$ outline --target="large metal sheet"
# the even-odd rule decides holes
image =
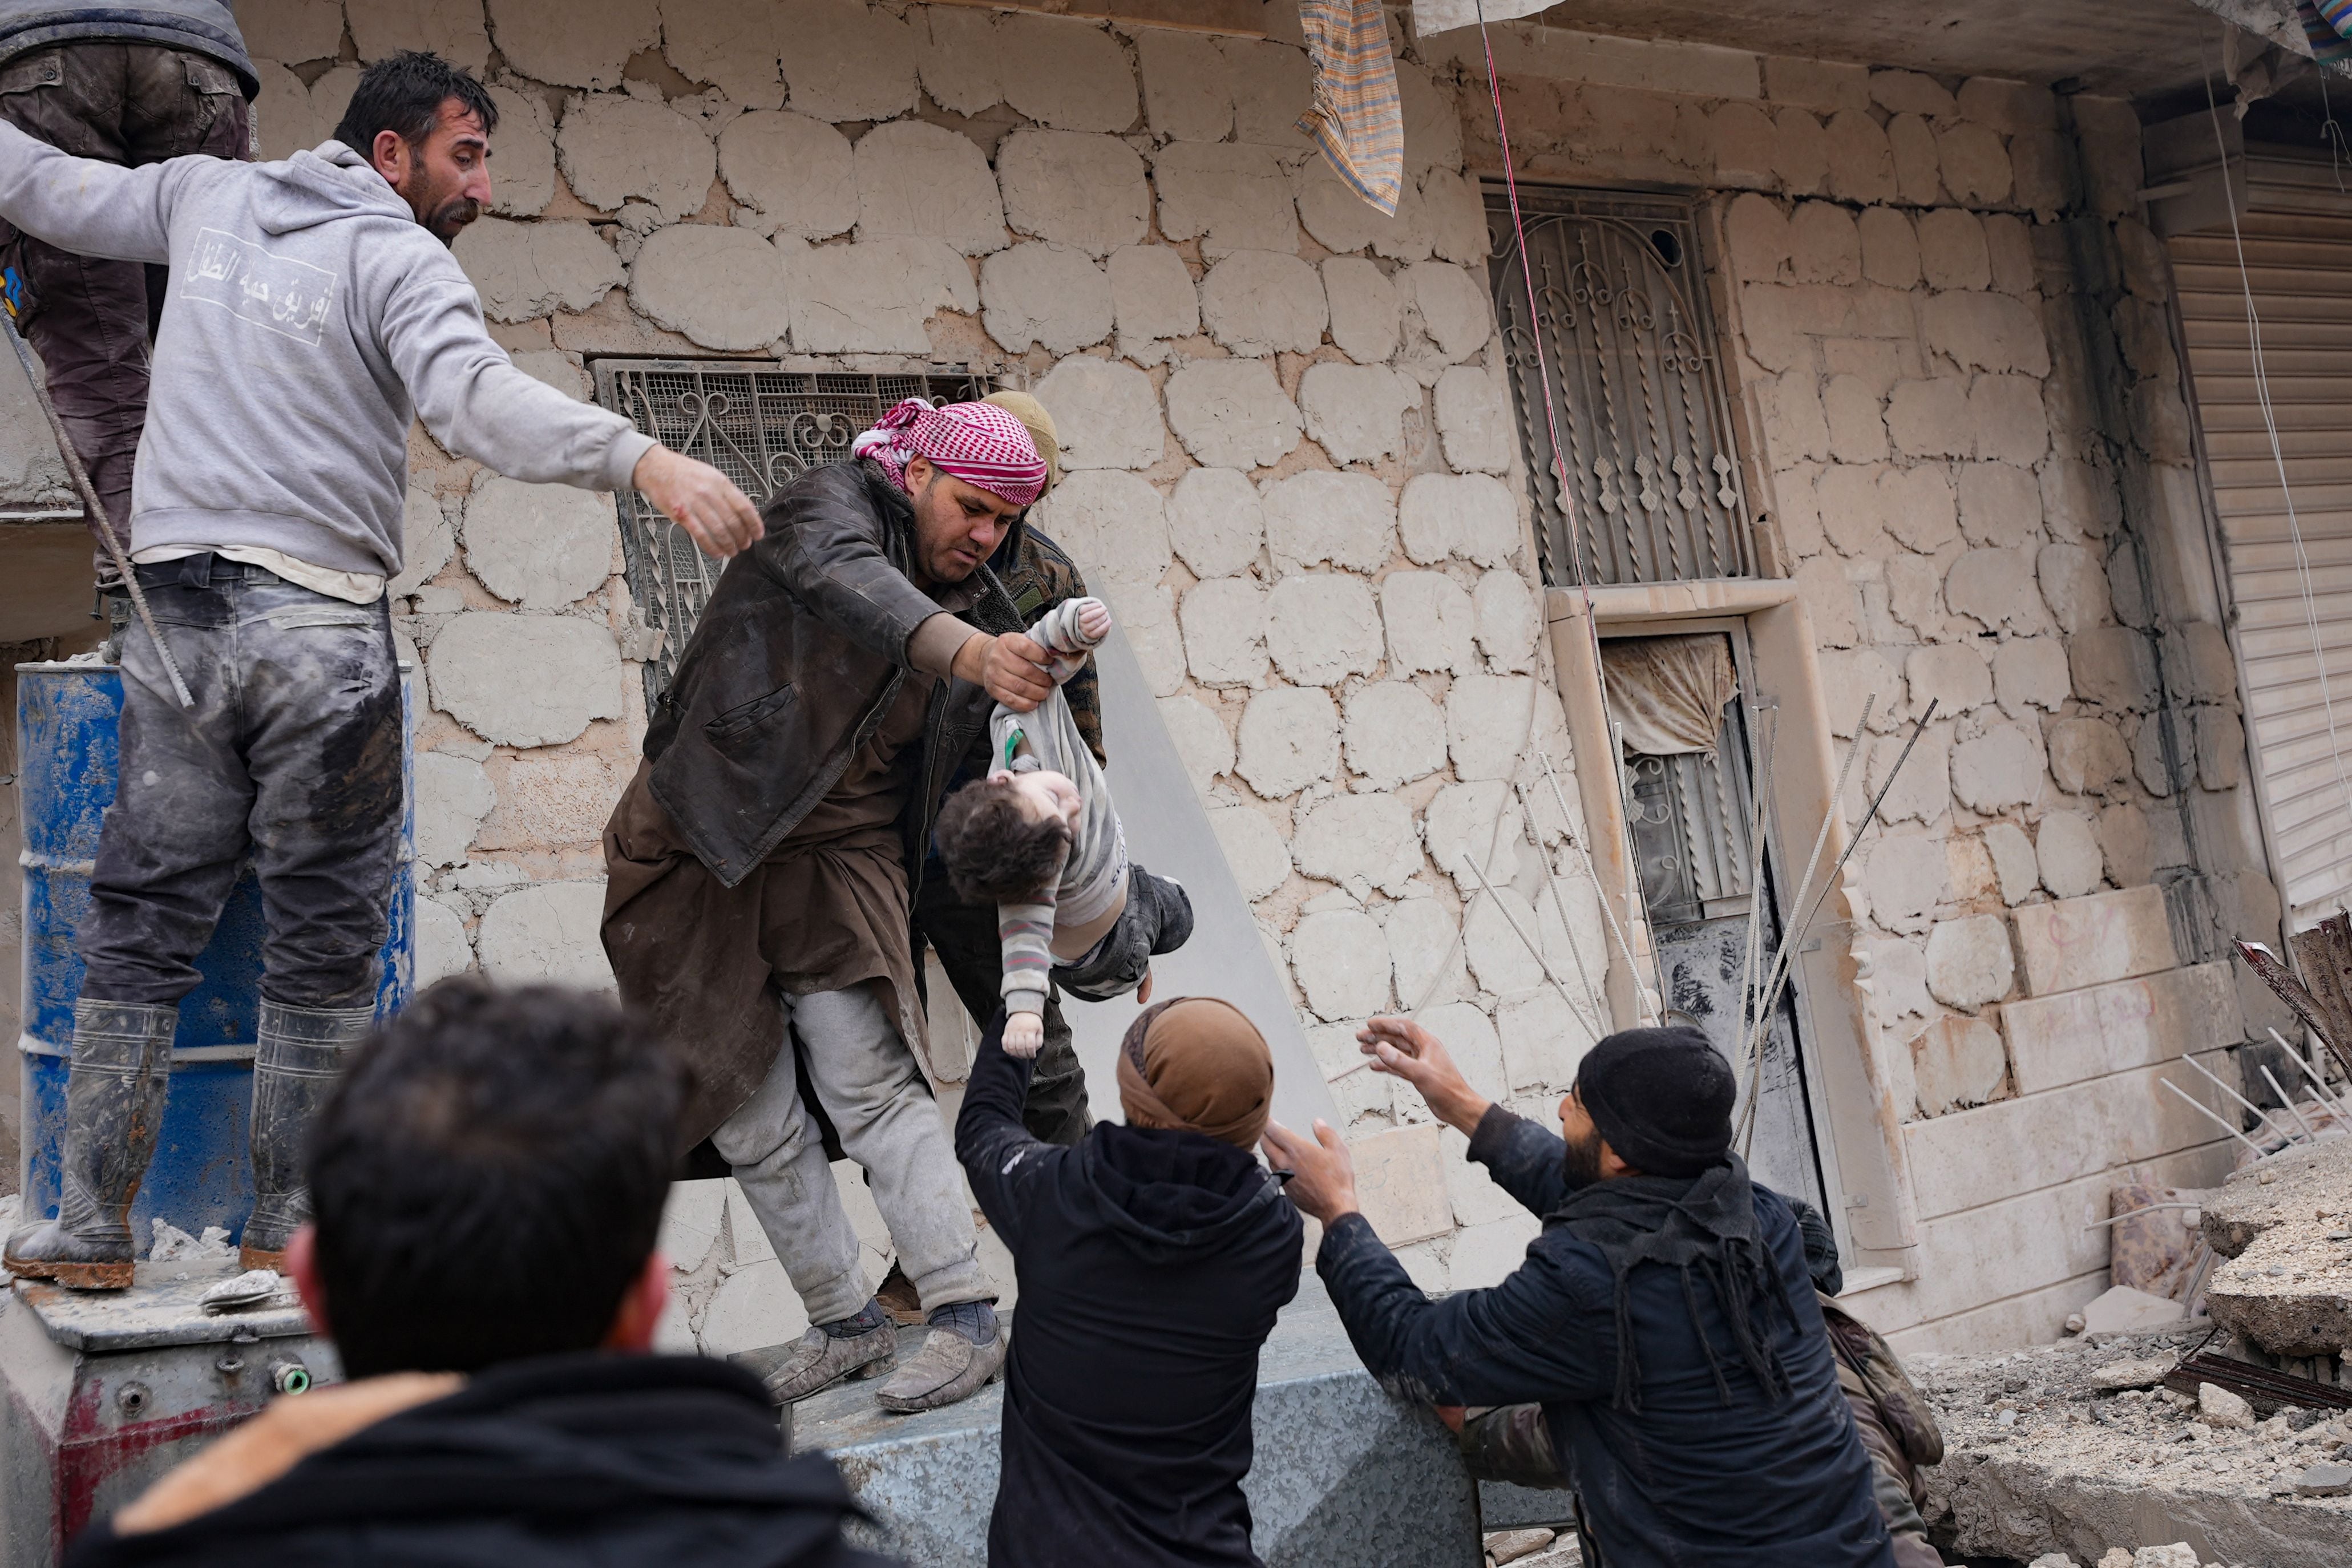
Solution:
[[[1303,1130],[1317,1117],[1336,1120],[1334,1102],[1306,1038],[1282,974],[1234,879],[1124,634],[1117,631],[1096,651],[1109,766],[1107,772],[1133,861],[1182,884],[1194,905],[1195,930],[1184,948],[1153,961],[1155,999],[1189,994],[1215,995],[1234,1004],[1256,1024],[1270,1043],[1276,1066],[1275,1117],[1287,1126]],[[1116,1047],[1139,1009],[1132,997],[1093,1005],[1065,995],[1062,1005],[1087,1074],[1096,1116],[1117,1118]]]

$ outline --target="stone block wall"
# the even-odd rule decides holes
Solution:
[[[2143,1160],[2165,1179],[2203,1179],[2226,1159],[2218,1131],[2154,1084],[2160,1063],[2238,1044],[2246,1033],[2235,976],[2176,948],[2176,923],[2210,956],[2222,931],[2276,940],[2277,908],[2241,868],[2263,863],[2241,789],[2244,747],[2226,640],[2168,539],[2200,527],[2189,414],[2167,310],[2171,284],[2159,246],[2137,219],[2138,126],[2128,105],[2027,88],[1664,43],[1642,48],[1519,26],[1498,50],[1515,154],[1526,176],[1601,186],[1646,182],[1716,192],[1715,296],[1748,435],[1766,557],[1800,584],[1816,635],[1832,731],[1863,751],[1843,801],[1849,826],[1893,779],[1847,884],[1877,1079],[1906,1123],[1900,1142],[1921,1235],[1916,1280],[1861,1296],[1863,1312],[1910,1348],[1965,1349],[2053,1337],[2065,1314],[2104,1285],[2105,1173]],[[2218,921],[2168,910],[2161,881],[2208,874]],[[1473,168],[1500,169],[1490,121],[1465,117]],[[1932,699],[1936,714],[1899,777],[1894,763]]]
[[[1360,1021],[1419,1003],[1486,1089],[1547,1117],[1589,1034],[1544,971],[1566,972],[1569,932],[1599,961],[1599,905],[1580,872],[1549,881],[1565,844],[1537,766],[1531,744],[1571,769],[1547,653],[1486,279],[1486,219],[1465,163],[1452,85],[1406,54],[1407,172],[1399,215],[1383,219],[1345,191],[1292,124],[1311,96],[1294,5],[1268,4],[1268,40],[860,0],[621,0],[586,11],[541,0],[403,5],[285,0],[245,20],[267,84],[259,109],[263,153],[278,157],[331,132],[362,63],[397,47],[433,47],[483,71],[499,101],[495,208],[457,244],[496,333],[532,374],[585,397],[590,355],[757,356],[812,368],[957,363],[1027,379],[1061,426],[1069,475],[1036,514],[1118,613],[1271,951],[1278,956],[1378,1187],[1378,1223],[1433,1288],[1499,1279],[1536,1226],[1458,1162],[1463,1142],[1356,1062]],[[417,435],[398,625],[422,653],[431,700],[419,736],[422,970],[610,983],[596,940],[602,822],[634,766],[644,721],[635,632],[608,500],[497,479]],[[713,1348],[735,1348],[744,1268],[783,1287],[750,1222],[707,1191],[681,1194],[672,1238],[693,1326]],[[1464,927],[1475,880],[1466,851],[1499,890]]]

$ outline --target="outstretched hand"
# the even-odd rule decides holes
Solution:
[[[747,496],[718,468],[656,444],[638,460],[632,476],[632,484],[664,514],[685,529],[704,554],[726,560],[761,540],[765,530],[758,510]]]
[[[1275,1122],[1268,1122],[1261,1142],[1273,1169],[1294,1173],[1286,1191],[1296,1206],[1328,1226],[1343,1215],[1359,1211],[1351,1158],[1342,1138],[1319,1117],[1313,1124],[1313,1138],[1305,1138]]]
[[[1433,1116],[1467,1135],[1475,1131],[1492,1103],[1472,1088],[1437,1037],[1406,1017],[1385,1016],[1371,1018],[1357,1036],[1363,1053],[1373,1058],[1373,1070],[1402,1079],[1422,1093]]]

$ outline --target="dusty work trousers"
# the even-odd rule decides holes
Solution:
[[[801,1063],[848,1157],[864,1169],[904,1270],[926,1310],[993,1297],[976,1258],[976,1229],[943,1121],[919,1065],[869,985],[786,998],[783,1005],[805,1047]],[[873,1296],[859,1258],[859,1240],[843,1207],[816,1122],[801,1100],[793,1045],[787,1037],[761,1088],[712,1134],[814,1324],[836,1321],[857,1313]]]
[[[0,264],[16,268],[33,307],[24,330],[44,363],[48,389],[106,510],[127,541],[134,458],[146,412],[150,374],[149,343],[166,293],[166,270],[137,262],[77,256],[0,225]],[[226,65],[199,54],[151,44],[75,41],[21,55],[0,67],[0,116],[28,134],[74,155],[134,168],[194,153],[232,159],[250,157],[249,111],[237,79]]]
[[[138,570],[159,627],[192,689],[195,706],[181,709],[145,629],[135,621],[124,630],[119,787],[103,820],[91,882],[92,913],[79,933],[86,1000],[174,1005],[199,982],[194,960],[206,945],[249,851],[256,862],[267,925],[262,994],[298,1008],[369,1006],[377,986],[403,810],[400,688],[385,601],[361,607],[293,584],[263,569],[205,554]]]

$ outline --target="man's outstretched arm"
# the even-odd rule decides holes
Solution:
[[[1009,1247],[1017,1245],[1024,1210],[1023,1195],[1028,1185],[1056,1163],[1066,1152],[1030,1135],[1021,1119],[1034,1061],[1009,1056],[1000,1046],[1004,1016],[1001,1012],[983,1033],[973,1062],[954,1130],[956,1152],[983,1213]]]
[[[445,447],[520,480],[611,490],[635,488],[685,530],[705,553],[723,560],[761,538],[759,511],[738,487],[714,468],[663,447],[614,411],[577,400],[520,370],[486,331],[473,288],[451,256],[436,248],[409,254],[407,269],[392,285],[380,324],[384,345],[424,423]]]
[[[1375,1233],[1357,1205],[1351,1162],[1339,1134],[1318,1121],[1310,1140],[1271,1123],[1264,1139],[1270,1164],[1294,1173],[1287,1192],[1296,1205],[1325,1224],[1316,1267],[1360,1358],[1386,1387],[1442,1407],[1604,1397],[1614,1386],[1614,1362],[1592,1351],[1613,1343],[1613,1309],[1605,1290],[1596,1294],[1543,1250],[1532,1248],[1520,1268],[1494,1289],[1461,1291],[1433,1302],[1423,1293]]]
[[[219,160],[199,157],[175,159],[134,169],[73,156],[0,121],[0,216],[36,238],[79,255],[157,264],[169,262],[169,216],[173,195],[189,176],[207,166],[225,167]]]

